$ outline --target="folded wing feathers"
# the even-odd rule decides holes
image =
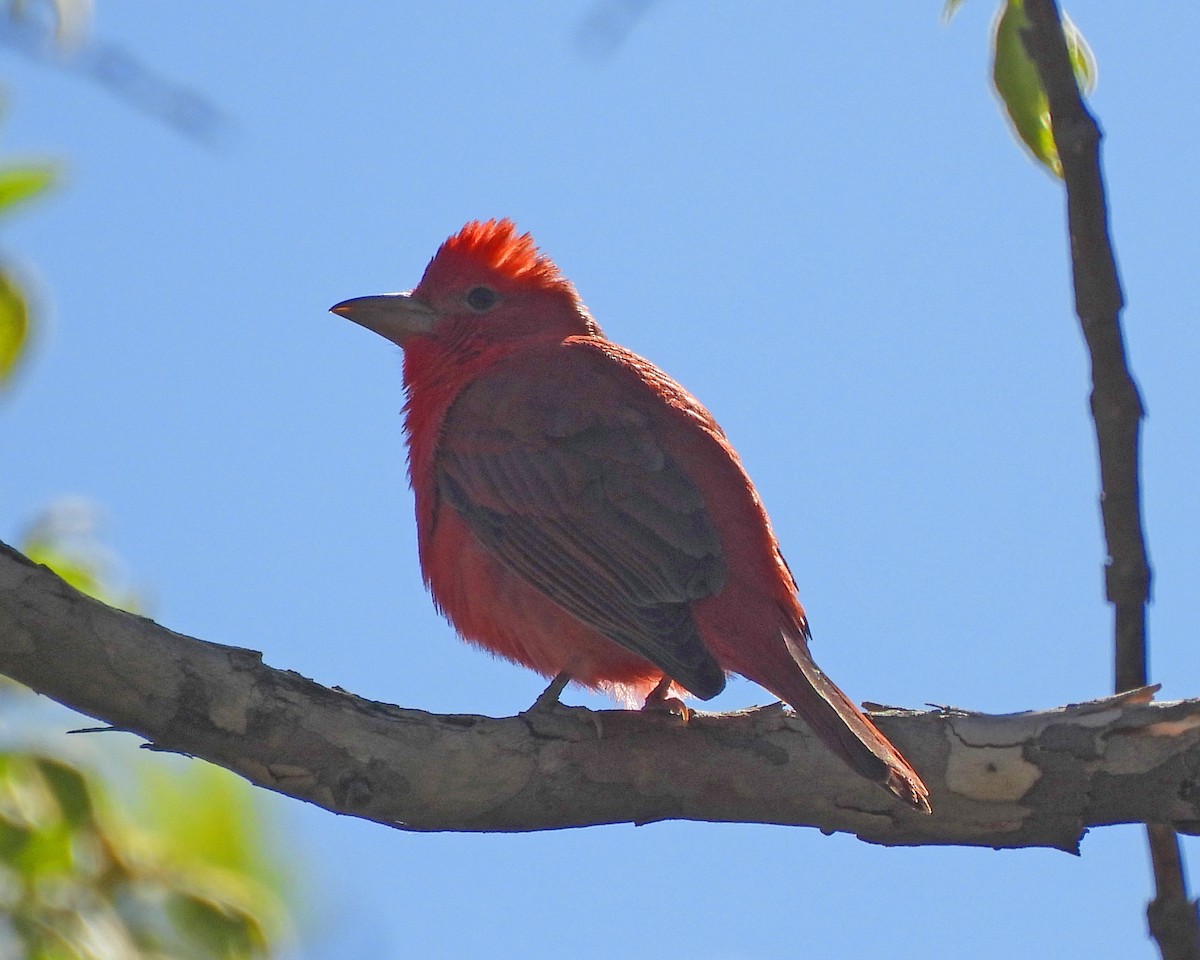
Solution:
[[[443,445],[439,458],[439,488],[484,545],[515,572],[602,634],[651,661],[698,696],[711,697],[724,686],[724,677],[700,639],[690,612],[690,603],[719,591],[726,580],[719,538],[704,509],[702,497],[645,426],[630,416],[598,423],[594,417],[572,433],[503,439],[495,429],[476,444],[468,434]]]

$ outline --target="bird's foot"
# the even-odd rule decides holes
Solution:
[[[584,707],[573,707],[562,704],[559,700],[560,695],[572,678],[568,672],[564,671],[556,675],[544,691],[529,708],[522,712],[521,716],[525,717],[550,714],[582,711],[591,722],[596,731],[597,739],[602,739],[604,731],[599,714]]]
[[[665,676],[648,695],[642,709],[651,712],[661,712],[680,717],[684,724],[690,723],[693,712],[679,697],[669,696],[667,692],[672,682],[671,678]]]
[[[559,698],[566,686],[570,683],[572,678],[568,672],[564,671],[556,675],[545,689],[524,713],[540,713],[551,712],[560,706]]]

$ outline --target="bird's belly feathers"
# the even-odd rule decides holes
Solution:
[[[421,561],[424,574],[436,604],[465,640],[550,678],[566,670],[577,683],[604,691],[627,703],[640,702],[663,677],[662,670],[591,629],[507,568],[483,547],[453,508],[443,503],[432,529],[422,540]]]

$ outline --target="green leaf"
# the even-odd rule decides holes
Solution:
[[[3,852],[4,861],[19,874],[27,878],[70,872],[74,863],[75,846],[73,832],[63,816],[63,809],[37,758],[20,754],[5,755],[0,773],[0,820],[4,823]]]
[[[34,541],[22,545],[22,551],[30,560],[49,568],[70,585],[81,592],[115,607],[101,582],[100,574],[93,562],[72,557],[48,543]]]
[[[48,506],[31,525],[18,547],[32,561],[47,566],[77,590],[113,607],[134,613],[140,612],[141,602],[136,593],[118,587],[114,572],[115,564],[110,552],[102,548],[94,537],[93,529],[97,522],[94,506],[81,498],[64,497]]]
[[[104,780],[66,760],[39,752],[0,752],[0,954],[13,938],[22,946],[19,956],[52,960],[106,960],[113,957],[188,960],[264,960],[273,954],[284,925],[283,905],[273,893],[252,876],[226,864],[249,861],[248,847],[261,841],[262,823],[253,814],[252,790],[225,771],[203,764],[200,769],[221,775],[215,786],[209,772],[184,777],[185,783],[175,786],[177,804],[151,818],[123,814]],[[226,841],[208,834],[202,841],[179,836],[203,821],[208,803],[224,808],[215,830],[232,826],[237,836],[232,854]],[[190,789],[193,803],[188,809],[184,796]]]
[[[1094,53],[1079,29],[1064,11],[1060,14],[1069,55],[1078,86],[1084,95],[1089,94],[1095,89],[1098,78],[1098,66]]]
[[[24,824],[10,820],[0,814],[0,862],[11,865],[18,862],[34,837],[34,832],[32,828]]]
[[[0,214],[6,213],[9,208],[42,192],[52,184],[58,176],[56,168],[48,164],[29,164],[0,168]]]
[[[965,0],[945,0],[941,16],[943,22],[948,23],[956,13],[958,9]]]
[[[36,196],[52,184],[59,176],[58,170],[49,163],[28,163],[21,166],[0,168],[0,214],[5,214],[11,206]]]
[[[168,915],[182,933],[186,942],[200,946],[208,956],[227,958],[259,957],[268,955],[270,939],[257,919],[251,914],[229,903],[188,892],[173,892],[168,895],[166,906]]]
[[[993,82],[1014,132],[1032,156],[1056,176],[1061,177],[1061,164],[1051,131],[1049,105],[1034,64],[1026,52],[1021,36],[1021,31],[1030,25],[1024,12],[1022,0],[1006,0],[996,21],[993,37]]]
[[[30,317],[26,297],[9,272],[0,267],[0,386],[10,378],[27,346],[30,327]]]
[[[42,756],[34,758],[34,762],[57,802],[64,820],[73,828],[92,825],[96,816],[88,779],[78,768],[55,758]]]
[[[192,760],[184,764],[147,766],[139,775],[138,822],[153,832],[170,860],[181,867],[215,868],[251,878],[265,889],[280,891],[285,884],[281,870],[272,864],[267,849],[270,832],[259,806],[259,796],[234,774],[208,763]]]
[[[996,19],[993,34],[993,82],[1015,134],[1031,155],[1057,177],[1062,175],[1061,163],[1052,132],[1049,104],[1035,65],[1026,51],[1021,33],[1030,26],[1021,0],[1005,0]],[[1064,12],[1061,16],[1064,34],[1077,83],[1084,95],[1095,88],[1097,65],[1094,55],[1082,34]]]

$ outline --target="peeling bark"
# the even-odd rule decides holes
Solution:
[[[1183,832],[1200,832],[1200,701],[1151,703],[1152,689],[1051,710],[993,716],[952,708],[923,712],[879,708],[871,716],[919,770],[932,792],[933,817],[911,811],[840,763],[797,718],[779,704],[728,714],[695,713],[689,724],[667,714],[566,708],[499,719],[468,715],[439,715],[373,702],[264,664],[257,652],[193,639],[81,595],[47,570],[0,543],[0,671],[63,704],[146,739],[152,748],[200,757],[227,768],[260,786],[342,813],[409,830],[523,831],[672,819],[804,825],[888,845],[955,844],[1000,847],[1053,847],[1074,853],[1089,827],[1126,822],[1165,823]]]

